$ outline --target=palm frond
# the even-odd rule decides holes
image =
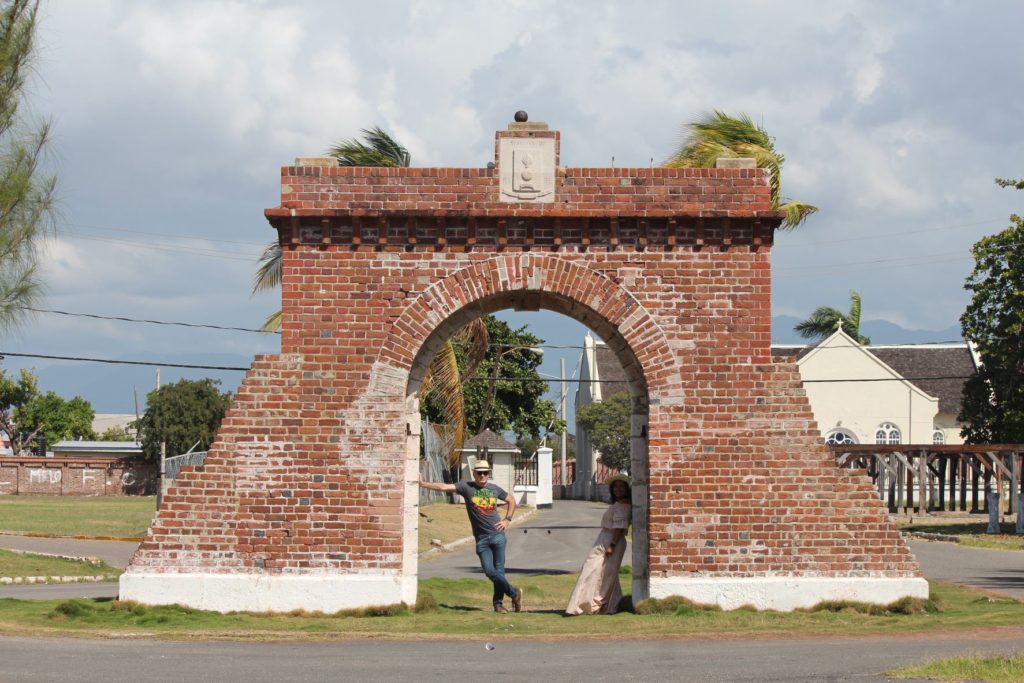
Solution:
[[[253,279],[252,293],[277,288],[281,283],[282,251],[279,241],[273,240],[265,249],[258,261],[259,265]]]
[[[449,465],[457,464],[459,455],[465,437],[465,418],[461,378],[454,346],[448,340],[435,355],[421,386],[421,391],[424,396],[430,391],[439,397],[437,406],[444,417],[443,426],[453,431],[453,449],[448,455]]]
[[[460,329],[453,338],[453,341],[463,346],[467,357],[466,367],[462,370],[462,378],[468,378],[474,376],[485,358],[489,342],[489,335],[486,324],[482,318],[477,318]]]
[[[836,331],[838,322],[843,319],[843,314],[835,308],[823,306],[817,309],[806,319],[794,326],[794,330],[804,338],[823,338],[827,337]]]
[[[786,213],[781,227],[786,230],[794,229],[819,210],[816,206],[796,200],[791,200],[777,207]]]
[[[769,181],[772,206],[786,212],[782,226],[785,229],[793,229],[819,209],[807,203],[798,201],[789,201],[783,204],[781,198],[781,170],[786,157],[775,149],[773,138],[746,114],[731,116],[719,110],[715,110],[702,116],[699,120],[686,124],[683,129],[683,135],[675,154],[663,164],[668,167],[714,167],[719,158],[753,158],[758,168],[764,169]]]
[[[862,305],[862,299],[858,292],[851,290],[850,293],[850,310],[847,319],[855,328],[859,330],[861,317]]]
[[[362,133],[366,143],[354,138],[341,141],[328,150],[328,154],[337,158],[341,166],[406,167],[411,164],[411,157],[408,151],[378,126],[371,129],[362,129]]]
[[[268,317],[261,326],[261,330],[269,333],[278,331],[282,325],[282,311],[279,309]]]

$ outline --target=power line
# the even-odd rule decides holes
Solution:
[[[73,230],[81,228],[89,230],[97,230],[109,232],[117,232],[150,236],[206,242],[260,247],[266,245],[254,242],[217,239],[204,236],[197,236],[182,234],[164,233],[133,230],[121,228],[86,225],[77,225],[68,226]]]
[[[248,371],[250,367],[218,366],[208,365],[167,363],[155,361],[129,361],[125,360],[19,353],[0,350],[0,359],[5,356],[35,358],[84,362],[96,362],[100,363],[167,367],[193,369],[204,369],[234,371]],[[627,383],[629,380],[573,379],[534,377],[504,377],[492,378],[485,376],[473,376],[462,381],[486,381],[525,382],[564,382],[577,384],[590,383],[599,383],[618,384]],[[933,376],[923,377],[826,379],[822,380],[801,380],[805,383],[868,382],[936,380],[959,379],[969,379],[970,376]]]
[[[202,256],[250,262],[258,260],[259,255],[237,256],[230,255],[220,251],[208,250],[186,247],[178,247],[170,245],[161,245],[85,235],[78,233],[65,233],[64,236],[76,239],[82,239],[128,246],[137,248],[141,248],[174,253]]]
[[[92,362],[110,364],[135,365],[155,367],[164,367],[194,369],[203,369],[233,371],[248,371],[250,367],[240,367],[168,363],[153,361],[133,361],[114,359],[107,359],[84,357],[75,357],[51,355],[19,353],[0,351],[0,360],[5,356],[35,358],[84,362]]]
[[[97,319],[174,326],[178,326],[194,328],[203,328],[220,330],[250,332],[264,334],[281,334],[281,331],[267,331],[259,329],[217,325],[142,319],[86,313],[72,312],[48,309],[41,309],[20,305],[19,309],[42,313],[48,313],[74,317],[81,317]]]

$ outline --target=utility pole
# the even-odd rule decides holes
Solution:
[[[561,467],[560,471],[561,475],[561,499],[566,499],[567,473],[567,431],[568,427],[567,414],[567,389],[565,365],[565,359],[560,357],[560,374],[561,378],[560,389],[560,409],[561,417],[565,425],[560,436],[560,449],[561,459],[560,463]]]

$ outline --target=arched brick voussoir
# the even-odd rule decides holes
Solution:
[[[393,324],[375,365],[404,370],[409,376],[408,393],[414,392],[437,349],[461,327],[474,318],[506,308],[545,308],[571,317],[593,329],[617,355],[629,379],[630,392],[646,401],[647,392],[658,393],[658,385],[670,378],[670,373],[647,374],[647,368],[670,368],[673,364],[671,344],[656,320],[629,291],[609,277],[595,270],[554,255],[534,253],[515,253],[475,262],[433,283],[408,305]]]

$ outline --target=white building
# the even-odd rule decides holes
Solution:
[[[927,344],[862,346],[840,330],[815,346],[773,346],[773,354],[795,357],[807,395],[823,438],[829,443],[866,444],[962,444],[961,425],[956,419],[960,410],[962,389],[967,377],[976,371],[978,361],[967,344]]]

